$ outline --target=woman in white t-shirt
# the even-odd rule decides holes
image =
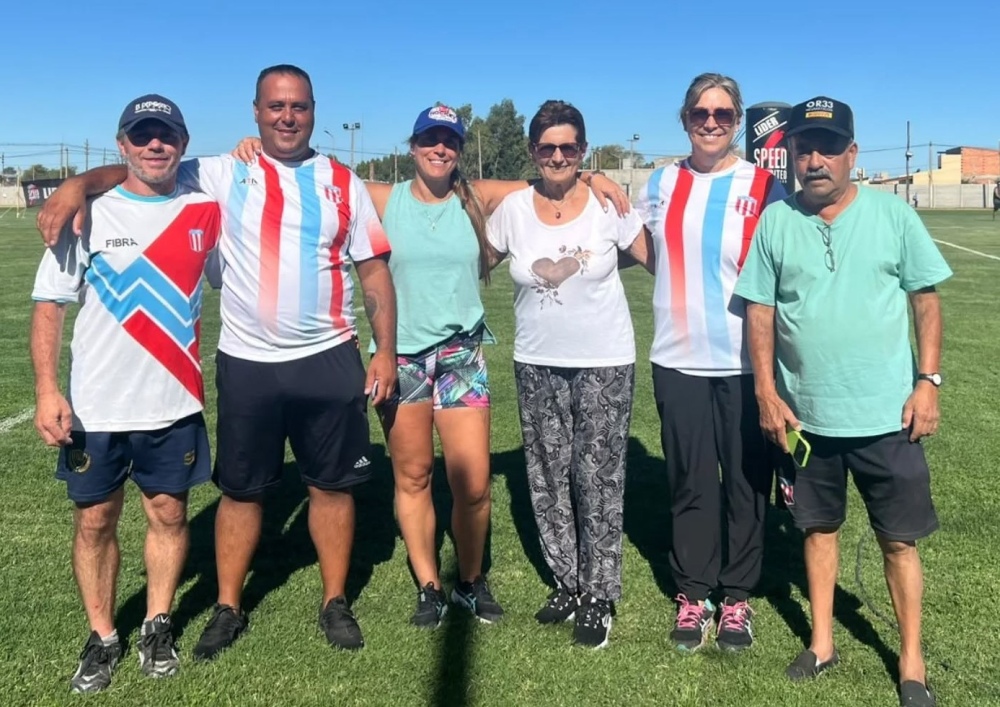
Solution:
[[[544,103],[529,125],[530,152],[542,179],[529,188],[510,193],[501,203],[488,223],[487,233],[494,264],[508,256],[515,289],[515,372],[530,492],[543,552],[558,585],[536,617],[542,623],[558,623],[575,617],[574,642],[597,649],[607,644],[614,602],[621,596],[621,553],[625,459],[633,398],[635,350],[632,323],[618,269],[618,252],[641,246],[637,259],[645,261],[645,239],[637,239],[644,226],[633,212],[620,217],[612,210],[604,211],[577,175],[586,149],[584,119],[576,108],[559,100]]]

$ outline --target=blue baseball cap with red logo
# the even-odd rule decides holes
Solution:
[[[454,109],[447,106],[439,105],[428,108],[419,114],[414,125],[412,135],[416,136],[435,127],[444,127],[455,133],[464,142],[465,128],[461,118]]]

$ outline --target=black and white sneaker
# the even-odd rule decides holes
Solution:
[[[80,661],[77,671],[71,679],[71,692],[79,694],[99,692],[110,686],[113,672],[122,654],[121,644],[117,641],[109,646],[105,646],[97,631],[92,631],[80,655]]]
[[[216,604],[213,610],[213,614],[193,651],[194,658],[198,660],[210,660],[214,658],[221,652],[231,646],[248,627],[249,623],[246,614],[241,610],[237,610],[228,605]]]
[[[453,602],[469,610],[483,623],[492,624],[501,619],[505,613],[492,594],[485,576],[479,576],[471,582],[459,582],[452,591],[451,598]]]
[[[172,623],[169,615],[164,613],[142,623],[139,645],[139,662],[141,672],[148,677],[159,678],[173,676],[179,671],[179,661],[172,632]]]
[[[416,609],[410,620],[411,625],[423,628],[437,628],[448,611],[447,598],[443,590],[434,587],[433,583],[429,583],[418,592]]]
[[[359,626],[344,596],[332,598],[321,611],[319,620],[320,626],[331,646],[346,650],[357,650],[364,647],[364,640]]]
[[[573,639],[575,644],[594,649],[600,649],[608,646],[614,610],[613,604],[609,601],[596,599],[588,594],[584,594],[580,598],[578,607],[575,613],[575,621]]]
[[[548,596],[546,604],[535,614],[535,619],[542,624],[559,624],[574,619],[579,602],[578,596],[571,594],[561,586],[553,590]]]

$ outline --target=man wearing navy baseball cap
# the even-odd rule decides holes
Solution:
[[[786,130],[786,138],[810,130],[819,129],[831,132],[849,140],[854,140],[854,124],[853,113],[850,107],[846,104],[831,98],[821,96],[796,105],[792,108]]]
[[[930,473],[920,440],[936,432],[939,416],[941,313],[936,286],[952,274],[916,212],[898,196],[857,186],[850,180],[857,153],[852,109],[844,103],[823,95],[792,107],[787,132],[800,191],[764,211],[734,293],[747,300],[748,339],[761,413],[761,426],[767,437],[787,453],[794,443],[812,452],[805,458],[785,454],[779,478],[793,521],[806,534],[804,551],[813,624],[810,643],[787,668],[786,675],[794,681],[810,679],[839,663],[833,632],[833,607],[838,565],[838,530],[846,519],[847,471],[853,475],[884,556],[884,571],[900,631],[899,703],[908,707],[931,707],[936,701],[928,689],[920,639],[922,570],[915,543],[936,530],[938,523],[930,491]],[[917,354],[915,359],[909,340],[908,303],[914,314]]]
[[[56,477],[65,482],[74,510],[73,569],[90,629],[70,690],[81,694],[106,690],[123,650],[115,626],[115,590],[120,554],[115,530],[124,505],[124,487],[129,477],[138,485],[148,523],[144,558],[147,584],[146,619],[141,625],[138,651],[141,673],[154,679],[174,675],[179,669],[170,613],[188,548],[187,502],[189,489],[211,478],[209,443],[203,417],[204,389],[199,356],[199,325],[202,275],[215,250],[221,226],[220,208],[209,196],[178,182],[177,171],[189,138],[177,105],[162,96],[147,95],[130,102],[119,119],[118,147],[128,169],[120,186],[87,202],[79,238],[67,227],[43,256],[34,282],[31,355],[36,381],[36,430],[46,443],[60,449]],[[61,388],[58,361],[66,306],[81,303],[73,336],[69,383]],[[151,308],[150,302],[170,304]]]
[[[132,101],[126,106],[119,120],[119,133],[126,133],[144,120],[153,120],[158,121],[171,128],[184,137],[188,137],[188,131],[182,114],[178,106],[170,100],[158,94],[147,94]]]

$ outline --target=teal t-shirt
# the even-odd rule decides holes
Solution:
[[[794,195],[765,209],[734,292],[746,300],[775,307],[776,380],[779,393],[808,432],[833,437],[873,436],[901,430],[902,407],[913,389],[916,370],[910,343],[907,293],[940,283],[953,274],[915,211],[896,196],[860,187],[855,199],[828,227],[822,219],[800,210]],[[823,239],[828,229],[830,256]]]
[[[389,261],[397,298],[397,351],[401,354],[416,354],[440,343],[457,334],[474,332],[484,320],[484,311],[479,288],[479,246],[475,232],[457,194],[438,204],[426,204],[416,199],[411,192],[411,181],[394,185],[386,206],[383,223],[392,251]]]

